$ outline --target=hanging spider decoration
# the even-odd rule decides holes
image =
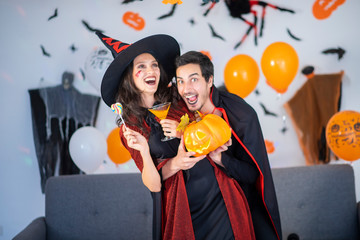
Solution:
[[[225,0],[226,5],[230,12],[230,15],[235,18],[238,18],[245,22],[249,27],[246,32],[239,42],[235,45],[234,49],[237,49],[245,40],[253,28],[254,30],[254,37],[255,45],[257,45],[258,30],[257,27],[258,18],[257,13],[253,8],[255,5],[262,7],[261,20],[259,37],[262,37],[264,25],[264,21],[266,12],[266,7],[270,7],[284,12],[295,13],[293,10],[288,9],[279,7],[269,3],[263,1],[245,0]],[[248,21],[242,16],[249,13],[253,14],[254,20],[253,22]],[[209,8],[205,11],[204,16],[207,16],[211,9],[215,6],[216,2],[212,2]],[[201,4],[205,5],[209,2]]]

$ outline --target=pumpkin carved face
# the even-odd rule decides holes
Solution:
[[[354,161],[360,158],[360,113],[353,111],[343,111],[337,113],[331,117],[327,125],[326,130],[326,138],[328,145],[335,155],[344,160],[350,161]]]
[[[198,156],[205,155],[223,145],[230,139],[231,135],[231,131],[229,125],[220,117],[214,114],[208,114],[198,122],[193,122],[189,124],[186,128],[184,132],[184,140],[185,146],[188,151],[197,152],[194,156]]]
[[[138,31],[142,30],[144,28],[145,24],[145,20],[141,17],[140,17],[138,13],[133,13],[135,12],[127,11],[123,16],[123,22],[134,29]]]
[[[314,3],[312,11],[313,11],[313,13],[314,17],[320,20],[328,18],[338,7],[344,3],[345,3],[346,0],[316,0]]]

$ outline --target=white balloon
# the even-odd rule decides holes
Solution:
[[[107,154],[107,146],[106,139],[103,133],[97,129],[89,126],[85,126],[76,130],[70,139],[69,145],[69,149],[70,155],[76,165],[84,172],[88,174],[94,172],[102,163],[105,159]]]
[[[113,60],[114,59],[111,53],[107,48],[103,47],[98,47],[90,53],[86,59],[85,66],[85,79],[87,79],[91,84],[94,87],[99,91],[100,91],[101,82],[104,74],[106,70],[110,64]]]

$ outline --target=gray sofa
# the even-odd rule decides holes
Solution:
[[[150,192],[143,186],[139,172],[131,174],[77,175],[54,177],[49,179],[45,191],[45,217],[37,218],[13,239],[18,240],[25,239],[50,240],[81,240],[142,239],[152,239],[152,201]],[[335,239],[350,240],[359,239],[359,205],[355,198],[354,175],[352,167],[348,165],[323,165],[319,166],[272,169],[277,194],[283,231],[283,239],[301,239],[328,240]]]

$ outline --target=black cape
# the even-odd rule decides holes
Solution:
[[[228,153],[222,155],[222,162],[228,175],[237,180],[243,189],[248,201],[253,221],[256,239],[282,239],[281,226],[277,200],[271,171],[261,128],[256,112],[251,106],[238,96],[224,91],[220,91],[213,86],[210,98],[217,109],[221,110],[225,118],[232,129],[233,136],[237,141],[233,143],[232,150]],[[238,159],[246,160],[257,166],[259,174],[255,184],[251,184],[243,181],[241,174],[242,163]]]

